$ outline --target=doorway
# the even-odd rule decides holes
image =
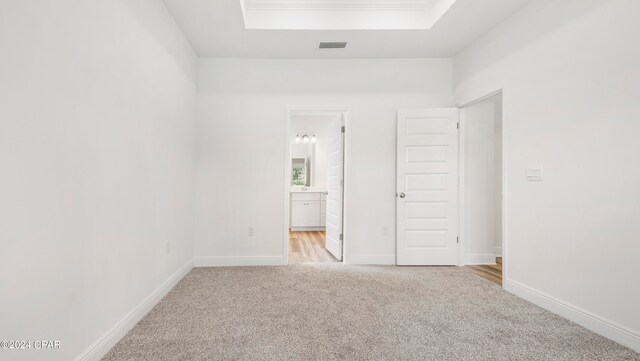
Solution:
[[[346,157],[348,109],[310,108],[289,108],[287,112],[285,192],[285,252],[289,263],[341,262],[345,257],[344,247],[345,239],[345,221]]]
[[[397,265],[449,266],[466,266],[476,273],[500,285],[507,270],[507,260],[502,257],[506,249],[505,200],[504,122],[502,114],[502,93],[498,92],[458,108],[405,109],[398,111],[397,146],[397,228]]]
[[[464,265],[478,275],[497,284],[502,285],[503,275],[504,233],[504,223],[503,194],[504,184],[502,93],[496,93],[467,105],[461,108],[461,182],[460,186],[461,198],[461,232],[462,244],[461,255]]]

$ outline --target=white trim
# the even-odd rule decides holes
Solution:
[[[395,253],[390,255],[352,255],[349,260],[348,264],[353,265],[396,265],[396,257]]]
[[[294,2],[287,0],[245,0],[245,5],[248,10],[358,10],[362,11],[369,10],[375,11],[386,10],[409,11],[429,11],[432,7],[428,2],[417,0],[396,0],[376,1],[373,5],[370,1],[356,0],[330,0],[307,2]]]
[[[508,279],[505,283],[505,289],[509,292],[514,294],[530,302],[570,320],[598,334],[617,342],[634,350],[640,352],[640,331],[630,329],[615,322],[580,308],[537,290],[515,281]]]
[[[173,274],[160,286],[141,302],[114,326],[80,355],[75,359],[78,361],[88,361],[99,360],[106,355],[113,346],[114,346],[143,318],[184,276],[190,272],[193,267],[193,259],[191,259]]]
[[[496,265],[496,258],[495,254],[475,254],[467,253],[464,257],[464,265]]]
[[[351,107],[346,107],[343,111],[343,125],[345,128],[345,132],[343,136],[343,196],[343,209],[342,213],[343,221],[343,230],[342,259],[345,264],[349,264],[351,260],[348,257],[347,247],[348,243],[347,240],[350,234],[347,226],[349,218],[348,216],[349,212],[348,203],[349,205],[349,191],[351,188],[351,137],[352,133],[351,122]]]
[[[459,218],[458,229],[459,255],[458,266],[464,266],[466,262],[464,253],[466,241],[466,223],[465,200],[466,195],[465,191],[466,173],[466,123],[466,109],[459,108],[459,129],[458,133],[459,139],[459,163],[458,161],[459,169],[458,189],[459,203],[458,208]]]
[[[284,193],[284,210],[283,241],[283,251],[284,265],[288,264],[289,246],[290,210],[290,200],[291,158],[291,147],[290,143],[291,135],[291,115],[298,112],[302,113],[331,114],[342,114],[345,128],[344,145],[344,171],[343,176],[344,180],[343,189],[343,230],[342,259],[344,263],[348,262],[346,246],[348,237],[348,202],[351,176],[350,175],[351,135],[351,108],[347,106],[306,107],[302,106],[286,106],[285,142],[285,160]]]
[[[231,257],[198,257],[194,258],[195,267],[220,267],[243,266],[268,266],[287,265],[287,258],[280,256],[243,256],[237,257],[233,256]]]
[[[287,108],[285,122],[285,137],[284,141],[285,151],[285,169],[283,182],[284,186],[284,192],[285,196],[284,203],[284,224],[283,235],[285,239],[282,250],[285,264],[288,264],[289,248],[289,232],[291,220],[290,210],[291,204],[291,180],[292,174],[291,170],[292,166],[291,153],[291,112],[293,111]]]
[[[502,251],[501,256],[503,257],[502,264],[502,274],[503,280],[508,280],[509,271],[508,242],[508,192],[508,177],[509,173],[508,166],[508,145],[507,147],[508,127],[509,123],[505,105],[506,103],[505,93],[502,88],[493,95],[501,94],[502,100],[502,107],[501,111],[502,119],[502,188],[502,237],[501,241]],[[506,286],[502,285],[504,289]]]
[[[457,107],[461,109],[466,108],[484,101],[493,97],[500,94],[503,94],[503,90],[501,89],[493,92],[489,94],[463,104],[458,105]]]

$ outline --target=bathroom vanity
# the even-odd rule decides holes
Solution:
[[[319,190],[300,188],[301,189],[292,188],[290,195],[290,229],[295,232],[300,231],[324,231],[326,226],[326,200],[327,192],[324,190]]]

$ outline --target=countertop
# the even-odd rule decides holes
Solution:
[[[323,188],[313,187],[295,187],[290,189],[290,193],[326,193],[328,189]]]

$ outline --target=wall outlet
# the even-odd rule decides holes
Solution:
[[[166,253],[167,255],[170,254],[171,250],[171,245],[170,241],[167,241],[166,244]]]
[[[248,232],[248,236],[254,237],[253,236],[255,235],[254,231],[254,227],[249,227]]]

